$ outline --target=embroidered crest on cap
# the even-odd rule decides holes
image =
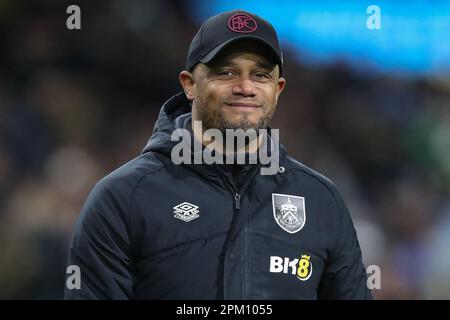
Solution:
[[[249,33],[254,32],[257,28],[257,24],[256,20],[247,14],[243,13],[236,13],[229,18],[228,22],[228,26],[232,31],[240,33]]]

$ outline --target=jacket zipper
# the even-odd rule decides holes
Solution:
[[[242,189],[239,190],[236,186],[227,179],[220,170],[217,169],[217,172],[228,187],[232,194],[234,199],[234,210],[233,210],[235,215],[239,213],[241,204],[241,192],[243,192],[246,188],[246,186]],[[223,294],[226,299],[227,297],[226,285],[224,281],[223,287]],[[227,246],[228,248],[228,243],[229,239],[227,239],[226,247]],[[245,296],[245,290],[243,290],[243,296]],[[256,167],[255,171],[256,170],[260,167]],[[224,279],[225,281],[225,272],[224,274]],[[243,272],[246,273],[245,269]],[[228,251],[228,249],[225,250]],[[247,278],[248,280],[248,275]]]
[[[235,203],[235,209],[239,211],[240,209],[240,195],[239,193],[235,193],[234,197]]]
[[[222,179],[228,187],[232,194],[234,199],[234,212],[237,213],[240,209],[240,202],[241,196],[238,190],[235,185],[228,180],[218,168],[217,171]]]
[[[222,179],[225,180],[225,181],[228,186],[230,190],[233,195],[234,201],[234,210],[237,214],[240,209],[240,202],[241,196],[238,190],[227,178],[222,176]]]

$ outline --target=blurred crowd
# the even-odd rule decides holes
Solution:
[[[87,195],[97,180],[139,154],[152,132],[161,104],[180,90],[178,74],[183,68],[188,47],[197,27],[186,13],[185,3],[180,1],[113,0],[104,2],[77,1],[82,13],[82,30],[71,31],[66,28],[66,9],[72,2],[47,0],[36,2],[4,0],[0,2],[0,299],[61,299],[63,291],[67,252],[76,219]],[[292,156],[332,179],[338,186],[351,211],[359,237],[366,266],[379,265],[381,272],[381,289],[373,291],[377,299],[450,299],[450,73],[441,78],[400,75],[357,70],[342,61],[320,66],[305,65],[287,48],[285,52],[287,85],[271,127],[280,129],[281,140]]]

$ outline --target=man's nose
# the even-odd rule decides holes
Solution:
[[[232,93],[236,95],[249,96],[254,96],[255,94],[255,89],[253,81],[247,78],[240,78],[237,83],[233,86],[232,91]]]

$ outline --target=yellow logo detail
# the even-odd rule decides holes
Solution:
[[[298,279],[304,281],[308,280],[312,273],[312,264],[309,255],[301,255],[301,258],[298,263],[297,274],[296,274]]]

